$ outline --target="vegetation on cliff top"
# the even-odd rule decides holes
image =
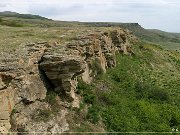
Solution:
[[[108,131],[120,131],[124,132],[145,131],[170,132],[174,128],[180,128],[180,67],[180,53],[176,51],[165,50],[159,46],[147,43],[140,43],[133,46],[133,51],[135,52],[135,56],[127,56],[119,54],[117,56],[117,68],[109,69],[106,74],[101,74],[101,69],[98,69],[98,64],[94,62],[94,73],[99,74],[92,84],[88,85],[79,81],[77,93],[83,97],[83,101],[80,106],[80,109],[74,110],[72,109],[73,114],[69,119],[70,123],[74,123],[70,129],[74,131],[96,131],[99,125],[106,129]],[[73,35],[77,35],[90,29],[94,31],[107,29],[111,29],[111,25],[97,28],[94,24],[81,23],[77,22],[67,22],[53,21],[46,19],[25,17],[26,19],[16,16],[2,16],[0,13],[1,18],[0,19],[0,53],[9,52],[13,52],[22,43],[44,41],[44,40],[52,42],[56,41],[60,44],[63,44],[71,39]],[[133,25],[135,33],[143,40],[160,44],[166,49],[177,50],[180,48],[179,43],[180,39],[178,34],[173,34],[156,31],[145,31],[135,25]],[[56,104],[53,104],[56,96],[54,93],[49,93],[46,99],[53,109],[53,113],[57,111]],[[47,111],[46,113],[39,112],[40,116],[36,120],[45,120],[50,116],[52,112]],[[76,122],[81,120],[81,126],[77,127]]]
[[[179,57],[180,59],[180,54],[176,52],[166,51],[159,47],[158,46],[146,43],[140,43],[142,44],[135,45],[134,49],[136,53],[134,56],[117,55],[117,67],[113,69],[109,69],[106,74],[100,75],[94,80],[93,84],[89,85],[80,83],[78,88],[81,92],[84,97],[84,102],[90,104],[86,119],[94,123],[98,123],[99,120],[102,120],[105,124],[107,131],[118,132],[171,132],[173,128],[175,129],[180,128],[180,104],[179,100],[180,94],[180,86],[178,82],[180,82],[180,77],[179,72],[180,68]]]

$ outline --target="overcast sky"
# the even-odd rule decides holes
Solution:
[[[173,32],[180,32],[180,0],[0,0],[0,11],[13,11],[21,13],[25,13],[36,14],[47,17],[53,19],[59,20],[74,21],[83,21],[116,22],[137,22],[141,25],[146,28],[150,28],[159,29],[166,31]]]

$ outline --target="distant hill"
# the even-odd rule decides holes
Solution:
[[[137,23],[122,23],[104,22],[89,22],[84,24],[94,27],[120,27],[128,29],[131,31],[138,37],[142,40],[148,42],[155,44],[158,44],[167,49],[180,50],[180,33],[173,33],[165,32],[160,30],[150,29],[145,29],[140,25]]]
[[[90,26],[101,27],[112,27],[117,26],[127,29],[131,30],[135,35],[144,40],[155,42],[164,41],[175,42],[180,43],[180,33],[172,33],[166,32],[159,30],[151,29],[153,30],[149,29],[145,29],[140,25],[137,23],[115,23],[111,22],[113,23],[106,22],[108,23],[104,22],[89,22],[91,23],[87,22],[89,23],[85,23]]]
[[[48,20],[48,18],[42,17],[38,15],[24,14],[22,14],[14,12],[8,11],[3,11],[5,12],[0,12],[0,17],[15,17],[25,19],[37,19]]]
[[[4,12],[0,12],[0,25],[5,25],[15,27],[27,26],[38,27],[45,27],[43,28],[50,27],[97,27],[120,27],[128,29],[131,31],[138,37],[142,40],[153,44],[158,44],[165,48],[165,49],[178,50],[179,52],[180,48],[180,33],[173,33],[165,32],[160,30],[150,29],[145,29],[140,25],[137,23],[124,23],[104,22],[87,22],[61,21],[57,21],[42,17],[38,15],[25,14],[21,14],[14,12],[6,11]]]
[[[171,33],[159,30],[151,29],[145,29],[142,27],[137,23],[128,24],[124,23],[125,24],[120,24],[121,27],[126,28],[134,32],[134,34],[141,38],[141,39],[153,42],[171,42],[180,43],[180,34],[176,33]]]
[[[142,40],[146,42],[149,42],[154,44],[158,44],[165,48],[165,49],[176,50],[180,50],[180,33],[172,33],[159,30],[151,29],[145,29],[138,24],[134,25],[135,24],[121,24],[120,27],[126,28],[130,30],[138,37]]]

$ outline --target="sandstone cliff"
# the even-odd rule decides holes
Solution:
[[[100,73],[105,73],[108,68],[112,68],[116,66],[116,61],[115,57],[116,53],[122,53],[128,55],[134,54],[131,48],[132,42],[136,42],[138,40],[127,30],[121,29],[104,32],[99,31],[91,33],[90,32],[76,37],[77,38],[63,45],[54,44],[54,46],[47,42],[33,43],[23,44],[18,48],[14,54],[2,54],[1,58],[0,73],[0,132],[16,131],[21,132],[63,132],[69,130],[69,125],[66,119],[66,114],[68,114],[68,108],[73,107],[78,108],[81,97],[76,93],[76,89],[78,81],[77,77],[90,84],[95,76]],[[58,103],[56,107],[57,112],[54,113],[53,108],[45,99],[47,95],[47,91],[53,91],[58,94],[57,99]],[[41,120],[42,119],[37,119],[40,114],[49,116],[49,111],[53,111],[51,115],[51,119]]]

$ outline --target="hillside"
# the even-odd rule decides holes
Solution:
[[[0,15],[0,23],[1,25],[5,25],[13,27],[21,27],[25,26],[34,27],[45,27],[43,28],[50,27],[121,27],[127,29],[128,29],[131,31],[138,37],[142,40],[150,43],[157,44],[161,45],[164,49],[180,51],[180,34],[178,33],[171,33],[158,30],[155,30],[145,29],[142,27],[137,23],[123,23],[103,22],[74,22],[60,21],[56,21],[48,19],[47,18],[36,15],[25,14],[21,14],[13,12],[5,11],[7,12],[1,12]]]
[[[108,23],[97,22],[91,23],[85,23],[89,26],[100,27],[120,27],[131,30],[134,34],[142,40],[146,42],[162,45],[160,46],[164,47],[165,49],[178,50],[179,52],[180,48],[180,33],[170,33],[158,30],[155,30],[145,29],[142,27],[137,23],[112,23],[106,22]]]
[[[47,18],[39,16],[40,15],[36,15],[26,14],[21,14],[14,12],[8,11],[4,11],[6,12],[0,12],[0,17],[13,17],[25,19],[36,19],[49,20]]]
[[[179,52],[180,46],[180,34],[178,33],[170,33],[158,30],[154,30],[146,29],[142,28],[139,24],[133,25],[130,24],[130,25],[123,24],[119,26],[122,26],[120,27],[126,28],[132,30],[134,34],[140,38],[140,39],[146,41],[144,42],[148,42],[161,45],[163,47],[166,49],[178,50]]]
[[[122,132],[122,134],[128,134],[125,132],[136,132],[140,134],[143,132],[159,134],[172,134],[176,132],[175,130],[180,129],[180,53],[174,49],[179,48],[179,34],[174,34],[156,30],[146,30],[136,23],[132,24],[110,23],[92,23],[74,22],[56,21],[44,19],[27,19],[16,17],[7,17],[3,16],[0,21],[0,97],[0,133],[16,132],[24,134],[30,134],[30,132],[40,132],[44,134],[62,133],[67,132],[81,134],[88,132],[109,134],[106,132]]]

